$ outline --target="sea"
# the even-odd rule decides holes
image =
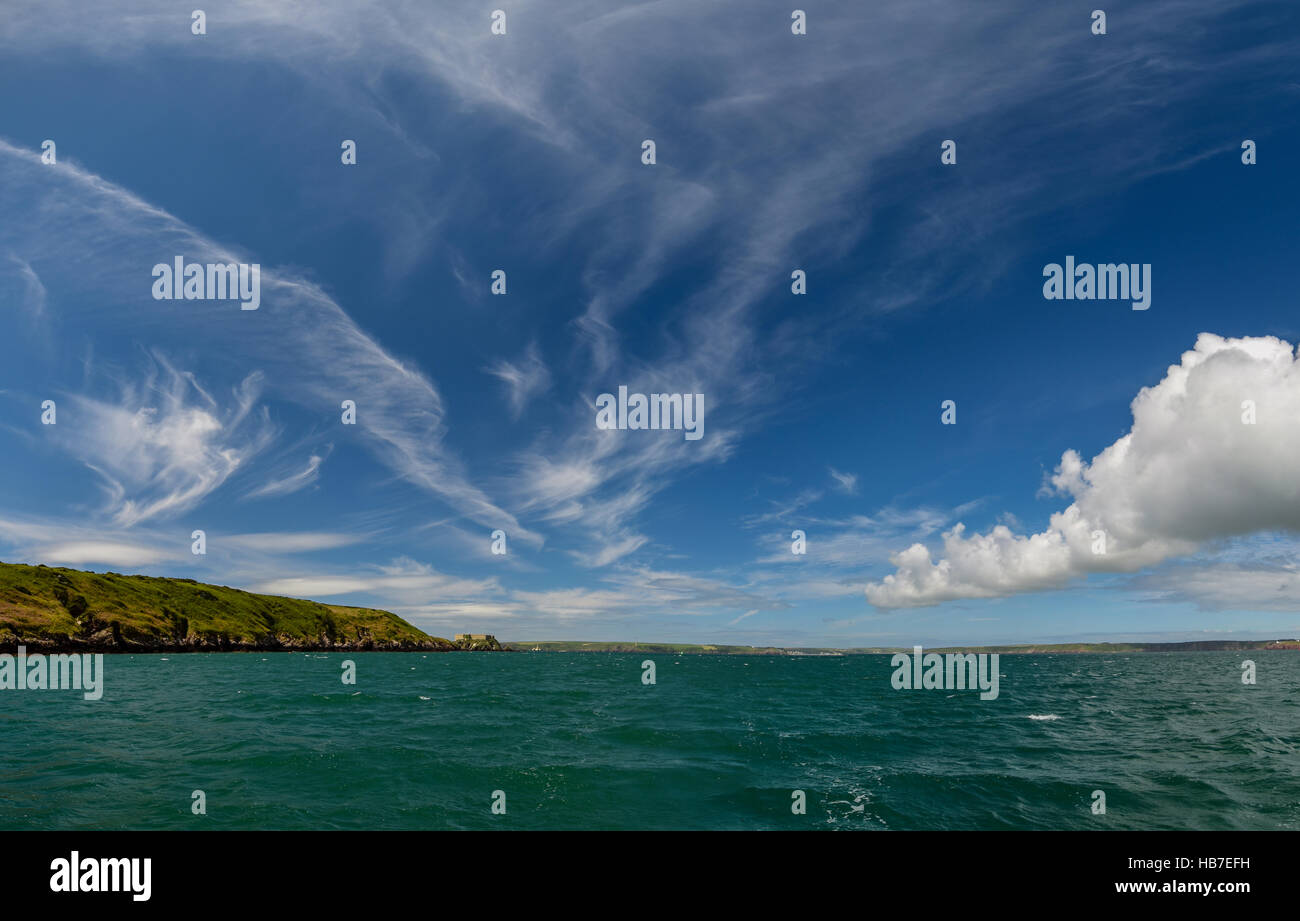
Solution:
[[[894,689],[889,655],[779,656],[484,652],[480,653],[236,653],[105,656],[103,699],[87,700],[75,690],[0,690],[0,829],[755,829],[844,831],[1019,829],[1300,829],[1300,655],[1284,651],[1000,656],[998,698],[982,701],[977,690]],[[1256,662],[1255,684],[1241,681],[1246,658]]]

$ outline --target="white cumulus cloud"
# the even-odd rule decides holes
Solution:
[[[1061,587],[1074,579],[1098,572],[1132,572],[1197,550],[1208,542],[1268,531],[1300,531],[1300,479],[1295,476],[1295,458],[1300,455],[1300,368],[1292,344],[1272,337],[1230,339],[1204,332],[1157,385],[1142,389],[1132,403],[1133,423],[1130,431],[1087,463],[1074,449],[1065,452],[1050,481],[1053,490],[1074,499],[1068,507],[1052,516],[1046,531],[1023,536],[1000,524],[986,533],[968,535],[959,523],[943,535],[943,556],[936,563],[926,545],[917,543],[890,558],[897,572],[866,588],[867,601],[879,608],[918,607],[964,598],[987,598]],[[1096,553],[1098,531],[1104,532],[1104,552]],[[1245,422],[1253,404],[1255,423]]]

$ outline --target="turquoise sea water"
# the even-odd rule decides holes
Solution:
[[[657,685],[641,684],[643,654],[219,654],[105,657],[105,696],[95,703],[72,691],[0,691],[0,829],[1300,829],[1300,654],[1262,653],[1001,656],[1000,698],[986,702],[970,691],[894,690],[889,656],[803,657],[656,656]],[[1257,685],[1242,685],[1240,663],[1250,657],[1258,663]],[[358,665],[355,687],[339,680],[345,658]],[[1106,791],[1106,815],[1091,814],[1092,790]],[[807,815],[791,814],[793,790],[806,791]],[[191,793],[206,793],[207,816],[191,814]],[[506,815],[490,811],[496,790],[505,792]]]

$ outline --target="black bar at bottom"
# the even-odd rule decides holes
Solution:
[[[86,832],[0,832],[7,906],[42,905],[81,908],[114,903],[131,912],[155,907],[249,908],[288,901],[296,911],[377,906],[391,898],[419,900],[433,893],[462,891],[470,898],[602,899],[650,908],[644,897],[698,903],[700,895],[737,904],[825,898],[841,890],[853,900],[902,897],[954,910],[963,893],[997,897],[1005,904],[1046,895],[1066,904],[1101,901],[1186,906],[1191,899],[1224,909],[1261,895],[1277,898],[1292,889],[1283,872],[1289,842],[1278,832],[917,832],[805,835],[788,832],[538,832],[508,835],[489,832]],[[74,852],[79,871],[74,893],[71,866]],[[144,858],[149,858],[147,900],[145,894]],[[100,859],[137,858],[131,865]],[[83,891],[91,887],[112,888],[122,891]]]

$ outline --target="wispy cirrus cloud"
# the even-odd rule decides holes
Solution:
[[[323,453],[311,455],[303,469],[276,477],[245,494],[245,498],[262,498],[277,497],[292,494],[310,486],[317,481],[322,464],[332,449],[332,445],[327,445]]]
[[[107,499],[106,512],[118,526],[129,526],[157,517],[173,517],[198,505],[268,444],[275,434],[265,414],[254,411],[261,387],[260,374],[251,374],[235,387],[230,405],[223,407],[188,374],[174,368],[160,355],[154,355],[151,368],[140,383],[123,382],[121,396],[112,402],[71,393],[61,426],[53,428],[63,446],[100,476]]]
[[[353,399],[358,406],[357,427],[367,436],[361,443],[403,479],[440,498],[463,515],[484,524],[507,527],[521,540],[539,539],[467,478],[462,461],[444,447],[445,412],[440,394],[425,375],[382,349],[319,286],[289,273],[262,270],[262,307],[256,311],[230,311],[228,302],[179,305],[149,298],[152,265],[180,253],[191,262],[257,262],[215,243],[171,215],[64,159],[55,169],[41,164],[37,155],[0,140],[0,202],[8,214],[41,213],[44,217],[36,234],[8,222],[0,232],[0,246],[36,263],[81,265],[82,271],[65,273],[47,287],[59,300],[62,320],[74,323],[102,349],[115,344],[124,355],[132,348],[133,337],[165,338],[185,351],[190,381],[249,380],[249,367],[262,374],[270,396],[289,399],[310,412],[334,414],[343,399]],[[177,482],[171,499],[133,500],[124,491],[147,472],[125,454],[101,456],[110,488],[121,495],[123,520],[183,509],[229,477],[242,457],[219,451],[207,456],[213,470],[190,470],[194,483]],[[100,437],[93,443],[108,448],[121,444],[112,433],[132,424],[157,440],[157,450],[166,453],[173,440],[188,438],[173,457],[158,460],[149,468],[174,481],[201,452],[194,445],[220,427],[212,417],[187,413],[158,428],[134,415],[126,416],[100,401],[95,411],[113,422],[98,422]],[[103,304],[114,299],[132,309],[106,310]],[[196,341],[206,344],[201,357],[191,347]],[[96,459],[83,451],[83,460],[93,465]]]
[[[366,592],[397,602],[399,606],[416,604],[436,598],[471,598],[498,592],[499,587],[495,579],[477,580],[460,578],[439,572],[430,565],[402,556],[388,564],[358,567],[355,573],[344,575],[316,574],[276,578],[254,583],[249,589],[254,591],[308,598],[334,596]]]
[[[505,386],[507,397],[513,417],[518,419],[529,402],[547,390],[551,380],[549,371],[540,356],[536,342],[532,342],[528,347],[523,356],[515,362],[499,360],[488,368],[487,372],[501,381]]]
[[[0,548],[10,560],[20,559],[49,565],[147,567],[159,564],[186,564],[203,567],[214,561],[222,579],[242,576],[252,580],[267,577],[252,574],[291,568],[301,564],[292,557],[362,544],[374,537],[365,532],[299,531],[228,533],[218,530],[205,532],[206,553],[197,556],[193,551],[191,529],[147,521],[118,525],[107,523],[101,525],[54,517],[0,517]]]
[[[18,301],[31,320],[39,320],[43,315],[45,310],[47,294],[46,288],[40,278],[29,263],[11,254],[8,267],[13,271],[17,284]],[[0,278],[5,277],[0,273]]]
[[[858,478],[856,474],[841,472],[832,467],[827,469],[831,477],[835,482],[838,490],[846,494],[855,494],[858,490],[857,484]]]

